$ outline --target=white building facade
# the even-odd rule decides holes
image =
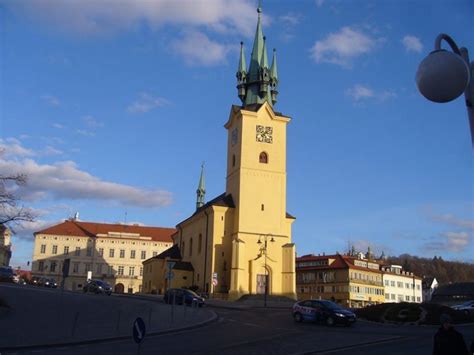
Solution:
[[[393,303],[405,302],[420,303],[423,301],[422,294],[422,279],[409,272],[403,270],[401,266],[397,265],[391,265],[387,266],[382,266],[381,270],[383,273],[383,279],[385,298],[386,303],[392,302]]]

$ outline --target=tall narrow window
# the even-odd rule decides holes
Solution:
[[[202,234],[199,234],[198,243],[198,251],[199,255],[201,253],[202,245]]]
[[[236,160],[235,153],[232,158],[232,166],[235,167]]]
[[[262,163],[267,164],[268,162],[268,157],[267,153],[263,152],[261,152],[259,158],[259,162]]]

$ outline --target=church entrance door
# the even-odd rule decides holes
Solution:
[[[267,286],[267,281],[266,283],[267,275],[261,274],[257,274],[257,282],[256,293],[259,294],[265,294],[265,290]]]

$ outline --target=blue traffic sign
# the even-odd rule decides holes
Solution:
[[[146,327],[144,322],[142,318],[138,317],[134,322],[133,327],[133,336],[134,340],[136,343],[140,343],[144,338],[146,334]]]

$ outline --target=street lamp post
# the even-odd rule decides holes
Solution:
[[[445,34],[439,34],[435,41],[435,50],[428,55],[419,65],[416,75],[416,80],[417,86],[421,94],[430,101],[441,103],[452,101],[458,97],[464,92],[470,128],[472,144],[474,148],[474,79],[472,78],[474,70],[474,62],[470,62],[467,48],[463,47],[459,48],[453,39],[449,36]],[[452,53],[441,48],[441,43],[442,39],[446,41],[452,49]]]
[[[264,245],[260,247],[261,254],[262,252],[264,256],[265,280],[264,301],[264,307],[268,307],[267,306],[268,284],[268,280],[267,259],[267,255],[268,237],[271,237],[270,241],[272,244],[275,240],[271,234],[266,234],[268,235],[263,235],[263,240],[264,238],[263,244]],[[261,245],[262,243],[261,239],[260,237],[257,243]]]

